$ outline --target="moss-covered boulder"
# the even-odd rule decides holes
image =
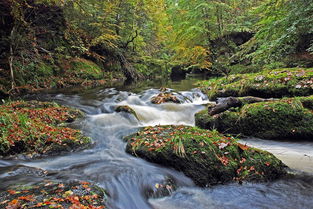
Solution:
[[[313,96],[306,97],[286,98],[285,99],[254,103],[245,105],[240,108],[232,108],[222,113],[212,116],[208,114],[207,109],[196,114],[196,125],[202,128],[209,129],[216,129],[220,131],[235,134],[242,134],[248,136],[253,136],[268,139],[298,139],[305,140],[303,139],[312,140],[313,138]]]
[[[82,112],[78,110],[62,106],[55,103],[32,101],[15,101],[6,103],[0,106],[0,156],[4,157],[7,156],[21,154],[31,157],[43,154],[57,154],[64,151],[70,151],[87,146],[91,143],[90,138],[86,137],[78,130],[66,127],[62,124],[75,121],[75,119],[83,116]]]
[[[151,102],[154,104],[159,104],[168,102],[177,103],[181,103],[181,102],[173,93],[169,92],[162,92],[158,94],[158,95],[151,98]]]
[[[210,99],[216,99],[217,97],[238,96],[255,96],[267,98],[272,97],[280,98],[286,96],[307,96],[313,94],[313,68],[309,68],[305,69],[301,68],[290,68],[286,69],[264,70],[258,73],[244,74],[237,74],[226,77],[200,82],[199,84],[202,90],[208,95]]]
[[[106,208],[106,201],[107,195],[105,191],[101,188],[94,185],[88,182],[81,182],[76,181],[67,183],[57,182],[45,182],[27,186],[19,185],[14,186],[10,187],[7,191],[0,191],[0,208],[45,208],[72,208],[95,209],[101,209]]]
[[[188,126],[156,126],[154,127],[147,127],[130,136],[126,137],[127,143],[126,151],[131,154],[145,159],[151,162],[170,167],[182,172],[193,180],[198,186],[204,186],[236,180],[239,181],[245,180],[252,181],[272,180],[284,175],[286,173],[284,164],[278,159],[270,153],[243,145],[237,142],[235,138],[223,135],[215,131],[210,131]]]
[[[131,114],[138,119],[138,117],[136,113],[132,108],[127,105],[120,105],[122,106],[117,106],[115,109],[116,112],[123,112]]]

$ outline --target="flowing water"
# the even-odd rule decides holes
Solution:
[[[313,202],[313,143],[305,142],[294,142],[282,141],[278,142],[258,139],[245,139],[244,143],[271,151],[293,169],[294,175],[290,177],[269,183],[245,183],[241,185],[234,183],[206,188],[196,187],[190,179],[177,171],[147,162],[129,155],[124,152],[126,144],[121,138],[136,131],[140,127],[154,125],[177,124],[194,125],[194,114],[204,108],[203,104],[209,103],[206,96],[193,87],[194,80],[190,79],[179,82],[166,83],[180,99],[185,101],[181,104],[173,104],[169,103],[158,105],[151,104],[150,99],[161,91],[157,89],[165,84],[156,82],[135,86],[111,88],[99,88],[91,90],[51,93],[42,94],[30,97],[42,100],[55,101],[62,104],[78,108],[85,112],[87,116],[83,120],[76,122],[73,126],[80,129],[94,140],[92,148],[77,152],[35,160],[0,160],[0,189],[4,190],[10,185],[20,183],[25,184],[45,180],[84,180],[93,182],[107,190],[110,195],[109,202],[109,208],[136,209],[154,208],[159,209],[185,209],[229,208],[312,208]],[[161,198],[151,198],[148,191],[155,190],[155,185],[170,178],[178,185],[178,189],[169,196]],[[118,113],[113,110],[119,105],[128,105],[136,111],[139,120],[127,113]]]

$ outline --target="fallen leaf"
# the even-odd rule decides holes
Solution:
[[[242,143],[238,143],[238,147],[242,150],[244,151],[249,149],[249,146],[241,144]]]

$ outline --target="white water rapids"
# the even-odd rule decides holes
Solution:
[[[64,181],[76,179],[90,181],[106,189],[110,195],[109,202],[109,208],[120,209],[143,209],[147,208],[164,209],[177,209],[236,208],[240,209],[253,208],[312,208],[313,202],[313,159],[313,142],[304,142],[273,141],[257,139],[244,139],[245,143],[270,151],[292,168],[296,174],[294,177],[266,183],[245,183],[241,185],[234,183],[206,188],[195,187],[191,180],[175,170],[150,163],[125,153],[125,143],[121,138],[134,132],[140,127],[146,126],[175,124],[194,125],[194,114],[205,108],[204,104],[209,102],[206,96],[196,89],[185,91],[173,92],[184,103],[180,104],[167,103],[158,105],[150,102],[152,97],[161,92],[157,89],[151,89],[147,88],[139,93],[132,93],[111,88],[76,93],[64,94],[48,94],[36,96],[41,100],[51,100],[66,105],[78,108],[86,113],[87,117],[75,124],[75,127],[82,129],[85,134],[91,137],[94,142],[94,146],[88,149],[63,155],[33,160],[0,160],[0,189],[6,189],[9,185],[19,183],[32,183],[44,180],[60,180]],[[146,191],[154,188],[155,184],[163,181],[168,178],[174,179],[179,188],[169,196],[162,198],[148,198]],[[137,112],[138,120],[132,114],[115,112],[115,108],[121,105],[127,105]],[[46,173],[40,172],[42,168]]]

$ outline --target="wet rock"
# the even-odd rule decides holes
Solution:
[[[12,186],[5,191],[0,191],[0,208],[74,208],[97,209],[102,209],[106,207],[106,200],[108,196],[105,190],[92,184],[88,182],[81,182],[77,181],[69,182],[47,182],[43,182],[31,185],[18,185]]]
[[[235,134],[242,134],[248,136],[253,136],[268,139],[302,139],[312,140],[313,136],[313,115],[312,111],[313,103],[313,96],[301,97],[289,98],[278,100],[260,102],[251,104],[247,103],[241,107],[231,108],[226,111],[216,115],[212,116],[205,110],[196,114],[196,125],[202,128],[209,129],[216,129],[220,131]]]
[[[251,181],[264,181],[276,179],[286,174],[285,165],[271,153],[243,145],[237,142],[235,138],[223,135],[215,131],[208,131],[194,127],[184,126],[157,126],[153,127],[147,127],[132,135],[125,138],[128,141],[126,151],[135,156],[140,157],[149,161],[155,163],[170,167],[182,172],[193,180],[198,186],[206,186],[235,180],[240,182],[244,180]]]
[[[115,109],[116,112],[123,112],[128,113],[134,115],[138,120],[138,117],[135,111],[130,107],[126,105],[122,105],[124,106],[117,106]]]
[[[173,93],[167,92],[162,92],[160,93],[156,96],[152,97],[151,102],[154,104],[159,104],[168,102],[177,103],[181,103],[181,102]]]
[[[149,198],[159,198],[171,195],[177,188],[176,184],[174,180],[170,178],[166,178],[164,181],[157,183],[151,187],[146,188],[144,192],[148,199]]]

